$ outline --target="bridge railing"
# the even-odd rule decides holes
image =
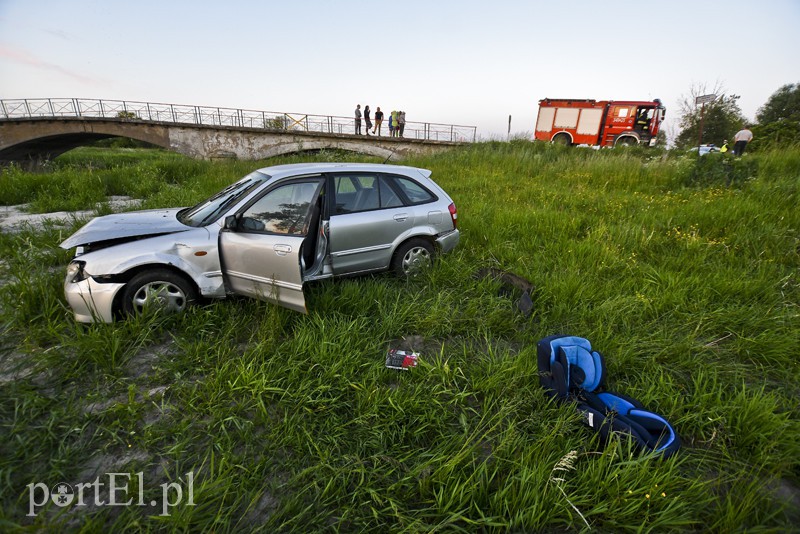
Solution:
[[[251,110],[232,108],[185,105],[132,101],[61,98],[43,99],[0,99],[0,120],[9,120],[29,118],[46,118],[81,117],[138,120],[161,123],[239,127],[279,131],[297,131],[336,134],[355,134],[354,117],[349,117]],[[476,138],[476,126],[469,126],[410,121],[405,123],[404,138],[453,142],[474,142]],[[384,117],[382,132],[385,137],[389,135],[388,112]],[[366,132],[366,127],[362,120],[362,132]]]

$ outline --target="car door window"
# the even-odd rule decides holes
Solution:
[[[409,178],[396,176],[394,178],[393,176],[394,182],[408,199],[409,203],[414,204],[420,204],[434,201],[437,198],[432,193],[422,186]]]
[[[363,175],[338,175],[334,177],[335,187],[335,209],[334,214],[339,214],[354,213],[376,209],[380,207],[379,181],[376,175]]]
[[[390,184],[388,177],[382,176],[379,182],[380,204],[380,208],[386,208],[399,207],[403,205],[403,201],[394,190]]]
[[[361,174],[334,176],[335,206],[333,210],[334,215],[363,212],[377,209],[402,207],[405,203],[399,190],[391,183],[394,178],[385,175]],[[427,199],[429,195],[422,194]],[[415,197],[419,197],[418,192]]]
[[[241,215],[239,227],[242,231],[259,232],[293,235],[303,235],[307,232],[306,223],[311,205],[315,199],[318,186],[318,182],[299,182],[287,184],[273,189],[250,206]]]

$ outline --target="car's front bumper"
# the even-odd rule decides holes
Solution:
[[[456,247],[460,239],[460,234],[457,228],[452,231],[445,234],[439,235],[436,240],[436,243],[442,253],[446,253],[450,251]]]
[[[86,323],[101,321],[106,322],[114,322],[113,307],[114,299],[121,288],[126,285],[122,283],[98,283],[91,276],[79,282],[73,282],[68,278],[65,282],[65,293],[66,299],[74,313],[76,321]]]

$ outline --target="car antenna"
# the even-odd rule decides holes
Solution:
[[[395,150],[392,150],[392,151],[389,155],[383,162],[382,164],[386,164],[394,154],[395,152]]]

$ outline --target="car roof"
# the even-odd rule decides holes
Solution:
[[[287,164],[279,165],[258,169],[258,171],[273,177],[278,178],[293,174],[302,173],[343,172],[383,172],[407,174],[411,171],[421,174],[426,177],[431,176],[431,170],[407,166],[391,165],[368,163],[333,163],[309,163]]]

